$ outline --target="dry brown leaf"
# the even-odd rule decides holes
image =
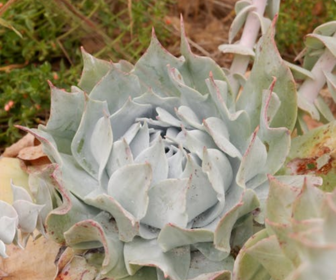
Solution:
[[[56,257],[60,247],[60,245],[50,240],[49,240],[42,237],[34,241],[31,238],[28,242],[27,247],[23,250],[13,245],[7,246],[6,252],[10,257],[5,259],[0,258],[0,270],[7,274],[9,276],[0,277],[1,280],[50,280],[54,279],[56,272],[56,267],[54,264],[55,257]]]
[[[10,146],[11,147],[6,148],[2,156],[7,157],[16,157],[23,148],[34,146],[35,137],[33,135],[29,134],[27,134],[21,139],[17,142]]]
[[[34,146],[26,147],[20,150],[18,155],[17,156],[19,159],[28,161],[32,161],[46,156],[43,151],[42,149],[42,145],[41,144],[37,146]]]

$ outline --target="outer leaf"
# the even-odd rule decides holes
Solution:
[[[255,62],[249,78],[237,103],[237,109],[246,110],[250,117],[252,129],[256,128],[258,124],[262,98],[262,90],[269,88],[274,76],[277,80],[273,91],[278,95],[281,105],[271,124],[274,127],[286,127],[290,130],[292,130],[295,124],[297,113],[296,94],[295,83],[289,69],[282,60],[276,48],[274,40],[274,35],[275,21],[273,21],[272,25],[258,44],[256,53]]]

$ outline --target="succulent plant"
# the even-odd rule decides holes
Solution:
[[[315,180],[311,181],[307,177],[303,185],[283,183],[270,175],[270,190],[266,210],[266,228],[249,239],[237,257],[234,270],[234,279],[248,280],[253,279],[268,280],[272,279],[283,280],[307,280],[320,279],[331,280],[336,278],[336,270],[334,264],[336,256],[336,241],[335,236],[336,218],[336,191],[330,192],[324,192],[317,187],[323,182]]]
[[[65,253],[64,260],[73,253],[82,255],[72,264],[85,262],[97,279],[108,277],[115,279],[159,279],[184,280],[229,279],[234,259],[232,249],[241,247],[258,228],[254,222],[263,223],[264,205],[268,192],[267,174],[275,174],[284,163],[290,147],[290,131],[295,125],[297,112],[295,84],[290,71],[279,56],[274,41],[274,22],[257,45],[254,66],[237,100],[223,70],[209,58],[197,56],[192,53],[182,27],[181,51],[182,57],[176,58],[163,49],[153,33],[149,49],[134,66],[124,61],[113,63],[96,59],[83,50],[84,70],[78,87],[73,87],[70,93],[51,86],[51,115],[48,124],[35,129],[22,128],[37,137],[53,164],[33,177],[30,183],[35,189],[36,201],[50,201],[44,225],[49,237],[75,251]],[[57,193],[49,186],[54,186]]]

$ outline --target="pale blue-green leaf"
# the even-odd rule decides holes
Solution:
[[[255,131],[250,138],[249,144],[242,159],[240,167],[237,174],[236,181],[240,186],[244,187],[248,181],[252,179],[259,174],[264,174],[266,175],[265,171],[267,167],[266,165],[267,159],[267,151],[265,146],[262,142],[257,135],[257,131]]]
[[[73,248],[81,248],[81,245],[93,242],[97,242],[101,245],[99,247],[103,246],[104,248],[105,257],[102,266],[101,275],[106,275],[107,274],[117,279],[122,278],[128,275],[125,265],[123,255],[123,251],[124,247],[123,242],[118,239],[118,229],[115,223],[108,221],[111,217],[109,214],[102,212],[93,220],[87,220],[77,223],[64,234],[67,245]],[[87,249],[94,249],[92,248],[84,248]]]
[[[27,233],[31,233],[35,230],[39,214],[44,205],[37,205],[31,202],[23,200],[18,200],[13,202],[13,206],[18,214],[19,222],[19,226],[20,230]]]
[[[150,186],[152,182],[152,178],[153,174],[151,165],[148,163],[144,163],[142,164],[137,164],[127,165],[119,169],[113,173],[108,183],[108,194],[111,196],[122,205],[124,209],[131,213],[135,217],[139,220],[145,216],[147,210],[148,204],[148,191]]]
[[[241,55],[251,56],[254,57],[255,55],[254,51],[250,48],[239,44],[223,44],[218,47],[218,48],[221,52],[226,53],[231,53]]]
[[[9,244],[13,241],[18,226],[19,218],[17,213],[14,207],[7,203],[3,201],[0,201],[0,240],[4,242],[5,244]]]
[[[318,95],[316,99],[315,98],[314,103],[316,107],[319,111],[322,117],[328,121],[326,122],[331,122],[335,120],[335,119],[332,112],[330,108],[321,95]]]
[[[233,76],[239,83],[241,87],[244,87],[247,80],[247,78],[243,75],[239,73],[234,73]]]
[[[231,280],[231,273],[233,266],[234,260],[231,256],[222,261],[217,262],[208,260],[202,253],[196,251],[191,253],[191,262],[189,270],[187,279],[192,280]]]
[[[336,57],[336,42],[335,38],[336,34],[334,37],[315,34],[308,34],[306,37],[305,44],[308,48],[315,49],[320,49],[325,47],[331,52],[334,57]]]
[[[65,145],[61,143],[66,141],[67,145],[70,146],[71,141],[77,130],[79,126],[83,112],[84,108],[85,96],[84,92],[76,88],[71,92],[67,92],[63,90],[57,88],[50,83],[51,91],[51,102],[50,117],[46,126],[45,129],[49,134],[51,134],[57,144],[59,151],[64,152],[61,147]]]
[[[271,22],[270,18],[272,19],[275,17],[273,16],[269,18],[263,16],[257,12],[252,12],[252,15],[256,17],[259,21],[260,22],[261,30],[262,35],[264,35],[267,31],[271,25],[272,24],[272,20]]]
[[[141,125],[136,135],[132,140],[130,144],[130,148],[133,156],[135,159],[142,151],[147,149],[148,148],[149,148],[150,137],[147,122],[143,122],[145,123]]]
[[[149,198],[149,203],[145,217],[140,221],[143,223],[150,226],[157,228],[163,228],[166,224],[171,223],[181,227],[186,227],[188,218],[186,210],[186,204],[187,192],[190,185],[190,179],[184,178],[182,179],[168,179],[160,182],[155,185],[150,189],[148,194]]]
[[[313,119],[318,120],[320,119],[320,115],[317,109],[314,104],[310,103],[306,98],[301,95],[303,94],[298,94],[298,100],[297,98],[298,107],[303,110],[309,113],[313,118]]]
[[[126,266],[129,274],[133,275],[143,266],[147,266],[156,267],[160,269],[164,274],[165,278],[169,278],[172,280],[185,280],[187,276],[190,264],[190,251],[189,246],[182,247],[170,250],[169,252],[163,253],[156,240],[146,240],[139,238],[135,238],[132,243],[126,243],[124,249],[124,253]]]
[[[289,222],[292,215],[292,208],[291,206],[294,201],[295,197],[300,193],[301,188],[289,186],[277,180],[275,177],[269,176],[269,182],[270,184],[269,193],[266,206],[266,217],[270,220],[277,223],[281,223],[285,224]]]
[[[139,96],[143,93],[142,90],[139,79],[136,75],[123,72],[113,66],[109,71],[104,77],[92,90],[90,94],[90,98],[102,101],[106,101],[108,105],[109,111],[112,114],[119,110],[125,103],[129,98],[133,98]]]
[[[238,220],[235,225],[231,233],[231,239],[230,243],[232,248],[242,248],[243,246],[246,242],[254,233],[254,217],[253,213],[244,216],[239,219]]]
[[[209,95],[205,93],[209,90],[207,88],[201,93],[192,87],[187,85],[182,81],[180,77],[182,77],[178,70],[169,66],[169,74],[172,82],[181,94],[181,104],[186,106],[190,108],[197,116],[199,120],[212,116],[217,116],[217,110],[216,106]],[[206,87],[205,79],[209,77],[209,72],[208,75],[204,77],[204,84]]]
[[[167,159],[165,155],[165,149],[163,141],[160,136],[159,139],[151,146],[147,149],[140,153],[136,159],[135,157],[135,162],[138,163],[145,163],[145,162],[149,163],[152,169],[152,182],[151,184],[152,186],[157,183],[168,178],[168,163]]]
[[[226,192],[231,185],[233,177],[233,174],[230,162],[227,158],[223,153],[216,149],[204,149],[203,154],[202,170],[207,174],[208,178],[214,189],[220,197]]]
[[[208,260],[218,262],[218,261],[222,261],[229,256],[229,253],[225,251],[221,251],[216,248],[214,243],[212,242],[205,242],[201,243],[197,243],[192,245],[203,254]]]
[[[153,29],[151,43],[148,49],[145,53],[139,60],[136,64],[132,72],[130,72],[134,74],[157,94],[161,96],[179,96],[179,93],[173,85],[169,77],[167,69],[167,65],[176,68],[180,68],[183,63],[183,59],[178,59],[172,55],[166,50],[162,47],[155,35],[154,31]]]
[[[222,120],[218,118],[212,117],[213,118],[208,118],[204,120],[202,120],[206,130],[212,137],[217,146],[224,152],[230,156],[233,157],[243,158],[240,152],[230,141],[230,136],[228,130],[228,129],[225,124]],[[234,140],[233,136],[231,140]]]
[[[176,153],[172,156],[168,158],[168,178],[180,178],[183,172],[184,162],[185,164],[185,157],[181,147],[179,148]]]
[[[80,81],[79,80],[79,85],[82,89],[88,93],[92,92],[91,91],[94,87],[106,74],[112,67],[112,63],[107,61],[98,59],[89,54],[83,48],[81,49],[82,53],[83,62],[84,66]]]
[[[187,159],[187,163],[184,171],[181,178],[191,178],[190,188],[187,194],[187,204],[188,222],[192,221],[192,220],[205,211],[209,209],[217,203],[217,195],[208,179],[206,174],[203,173],[202,169],[188,153]]]
[[[124,72],[128,73],[132,71],[134,67],[134,65],[129,62],[125,60],[121,60],[117,63],[114,63],[113,65],[120,70]]]
[[[272,278],[270,279],[285,279],[295,268],[292,263],[283,253],[276,237],[277,236],[271,236],[261,240],[254,245],[247,249],[246,252],[261,263],[264,268],[265,268]]]
[[[203,148],[203,154],[202,169],[204,173],[206,173],[213,189],[214,189],[217,194],[217,198],[218,202],[212,207],[208,210],[199,215],[194,221],[193,226],[199,228],[204,227],[214,221],[223,212],[225,205],[225,193],[229,188],[232,184],[233,174],[230,162],[227,158],[222,152],[217,149],[209,149]]]
[[[93,156],[95,160],[99,165],[99,169],[98,180],[101,180],[112,149],[113,143],[113,138],[111,124],[108,116],[104,116],[98,120],[93,130],[90,141],[90,148]]]
[[[80,125],[73,139],[71,144],[71,148],[72,154],[80,166],[90,174],[94,178],[98,179],[100,166],[101,164],[103,169],[105,167],[104,160],[98,161],[95,154],[96,150],[92,150],[92,141],[94,141],[97,136],[93,134],[95,133],[100,134],[101,127],[96,129],[98,123],[103,123],[103,129],[105,126],[107,131],[111,129],[106,128],[110,125],[108,122],[100,121],[99,120],[107,117],[105,116],[109,114],[106,102],[97,101],[90,99],[88,99],[82,118]],[[106,133],[107,143],[103,145],[109,146],[109,150],[107,152],[108,154],[112,143],[112,133]],[[105,162],[107,159],[105,157]]]
[[[162,229],[158,237],[158,243],[161,248],[163,252],[167,252],[171,249],[202,242],[209,242],[213,241],[214,236],[213,232],[207,229],[202,228],[192,229],[188,229],[179,227],[173,224],[166,224]]]
[[[326,206],[323,208],[322,213],[324,219],[322,220],[324,221],[323,226],[324,235],[326,242],[335,244],[336,240],[336,236],[332,233],[334,233],[336,229],[336,193],[335,191],[328,195],[327,194],[325,201]]]
[[[193,110],[186,106],[180,106],[176,112],[176,114],[183,122],[184,126],[192,128],[195,128],[199,130],[204,130],[204,128],[201,123],[201,121],[198,116]]]
[[[156,119],[170,126],[181,127],[181,121],[177,119],[174,115],[171,114],[167,111],[166,110],[159,107],[157,107],[156,110],[157,114]]]
[[[332,74],[333,73],[324,72],[324,74],[326,77],[328,88],[331,95],[335,103],[336,101],[336,75]]]
[[[282,0],[268,0],[267,3],[266,7],[266,11],[265,11],[268,17],[268,18],[273,19],[278,13],[279,15],[280,1]]]
[[[325,204],[324,198],[325,194],[323,191],[317,188],[308,181],[303,185],[303,187],[299,195],[293,204],[293,212],[292,216],[295,220],[300,221],[312,219],[321,217],[321,212],[322,208]]]
[[[270,127],[270,124],[280,106],[280,101],[276,94],[266,89],[263,93],[263,99],[260,117],[260,128],[258,132],[258,136],[265,146],[267,150],[266,169],[266,174],[275,174],[282,166],[285,161],[290,149],[291,139],[290,131],[286,128],[274,128]]]
[[[250,0],[240,0],[235,3],[235,6],[234,10],[237,15],[243,8],[244,8],[252,4],[252,1]]]
[[[7,258],[8,256],[6,253],[6,248],[5,244],[1,239],[0,242],[0,256],[3,258]]]
[[[275,21],[273,21],[272,25],[259,42],[256,49],[256,53],[255,62],[248,80],[237,102],[237,110],[246,110],[250,118],[252,131],[258,126],[261,107],[262,105],[262,93],[264,89],[268,89],[275,77],[277,82],[275,84],[273,91],[276,92],[281,102],[281,105],[271,124],[272,127],[286,127],[290,130],[292,130],[296,122],[297,110],[296,86],[290,71],[281,58],[275,44],[274,37],[274,29]]]
[[[129,145],[131,142],[134,138],[138,132],[141,126],[141,123],[139,122],[135,122],[137,123],[133,123],[128,129],[123,136],[123,140],[125,140]]]
[[[210,77],[211,78],[206,81],[213,100],[214,100],[217,107],[221,114],[224,123],[226,128],[230,131],[230,139],[235,142],[235,147],[242,153],[244,152],[246,147],[246,143],[251,133],[251,127],[249,118],[248,113],[242,110],[237,112],[234,108],[234,112],[230,112],[229,108],[227,104],[234,104],[233,97],[225,92],[225,87],[223,88],[219,82]]]
[[[160,229],[152,227],[148,225],[141,223],[140,225],[139,232],[139,236],[144,239],[150,240],[154,239],[158,239],[157,238],[160,232]]]
[[[195,153],[201,159],[203,159],[203,149],[206,148],[217,149],[217,147],[213,140],[209,135],[208,133],[198,130],[188,130],[184,129],[182,130],[186,136],[184,145],[186,149],[188,149],[191,153]]]
[[[218,224],[214,234],[214,243],[216,248],[224,252],[229,253],[230,251],[230,238],[232,230],[234,226],[238,219],[247,214],[252,212],[254,210],[259,206],[259,202],[257,197],[254,191],[250,190],[245,190],[241,196],[240,201],[238,202],[223,216]]]
[[[133,158],[131,150],[127,142],[123,139],[124,140],[119,140],[114,142],[113,144],[111,153],[106,166],[106,170],[108,174],[109,177],[116,171],[120,168],[126,165],[134,163],[133,162]]]
[[[186,36],[183,22],[181,19],[181,53],[186,60],[181,68],[175,67],[171,65],[173,68],[177,68],[182,75],[186,85],[194,89],[202,94],[206,94],[208,91],[205,81],[209,76],[210,74],[216,79],[228,82],[227,81],[227,78],[220,66],[217,65],[215,61],[208,57],[203,57],[196,55],[191,52],[191,49]]]
[[[62,197],[63,204],[49,213],[46,220],[46,228],[47,228],[49,237],[53,240],[58,243],[64,243],[64,232],[68,230],[72,226],[76,223],[83,220],[92,218],[98,214],[99,210],[88,205],[68,191],[66,187],[63,185],[62,180],[66,181],[66,179],[62,177],[61,171],[57,168],[52,175],[55,181],[55,187],[58,191]]]
[[[336,21],[331,21],[326,23],[325,23],[317,27],[313,32],[314,34],[318,34],[328,36],[332,36],[335,32],[336,34]]]
[[[249,4],[251,5],[246,6],[238,12],[230,27],[229,34],[229,44],[232,44],[232,42],[235,37],[239,31],[243,26],[245,22],[247,17],[250,12],[255,10],[256,8],[257,7],[253,4]]]
[[[180,98],[176,97],[162,97],[158,95],[150,89],[149,90],[140,96],[135,98],[134,97],[134,102],[138,103],[139,104],[151,104],[154,108],[159,107],[165,110],[174,116],[175,112],[175,108],[178,108],[181,104]]]
[[[70,191],[78,197],[82,198],[92,191],[99,188],[99,181],[94,178],[81,167],[77,162],[74,157],[68,155],[60,154],[62,160],[60,164],[60,169],[62,173],[62,180],[64,185],[66,189]]]
[[[235,261],[233,272],[234,276],[234,280],[242,279],[249,280],[254,280],[258,279],[263,280],[269,280],[272,278],[258,260],[254,258],[246,252],[249,248],[256,244],[261,240],[268,237],[267,230],[261,230],[253,236],[248,240],[240,251]]]
[[[152,117],[153,113],[153,106],[148,104],[139,104],[130,99],[129,98],[122,108],[113,114],[110,118],[113,134],[114,140],[120,140],[131,126],[135,123],[137,118],[146,117]]]
[[[315,76],[308,70],[295,64],[291,63],[287,61],[284,61],[285,65],[289,67],[293,74],[296,79],[305,79],[307,77],[314,80],[315,78]]]
[[[106,194],[95,194],[93,193],[85,197],[84,201],[88,204],[94,206],[111,214],[115,219],[118,226],[119,232],[119,240],[126,242],[131,242],[134,237],[138,234],[139,228],[139,221],[135,219],[135,217],[127,211],[112,197]]]
[[[157,277],[157,273],[155,268],[149,267],[143,267],[134,274],[134,275],[123,278],[123,280],[158,280]]]
[[[14,185],[12,179],[10,183],[12,189],[13,197],[13,201],[20,200],[31,202],[33,202],[32,199],[32,198],[26,189],[22,187]]]

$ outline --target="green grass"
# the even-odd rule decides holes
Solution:
[[[22,134],[13,126],[17,124],[32,127],[47,120],[50,103],[50,94],[47,79],[58,87],[68,90],[71,85],[76,85],[80,76],[82,65],[80,50],[80,45],[84,47],[88,52],[98,57],[114,61],[125,59],[134,63],[146,49],[150,42],[151,28],[155,26],[160,40],[165,41],[168,37],[169,32],[163,20],[168,11],[168,5],[173,1],[155,0],[131,1],[127,0],[39,0],[12,0],[4,2],[6,11],[0,10],[1,23],[6,26],[0,26],[0,150],[19,139]],[[14,27],[15,31],[7,27]]]

